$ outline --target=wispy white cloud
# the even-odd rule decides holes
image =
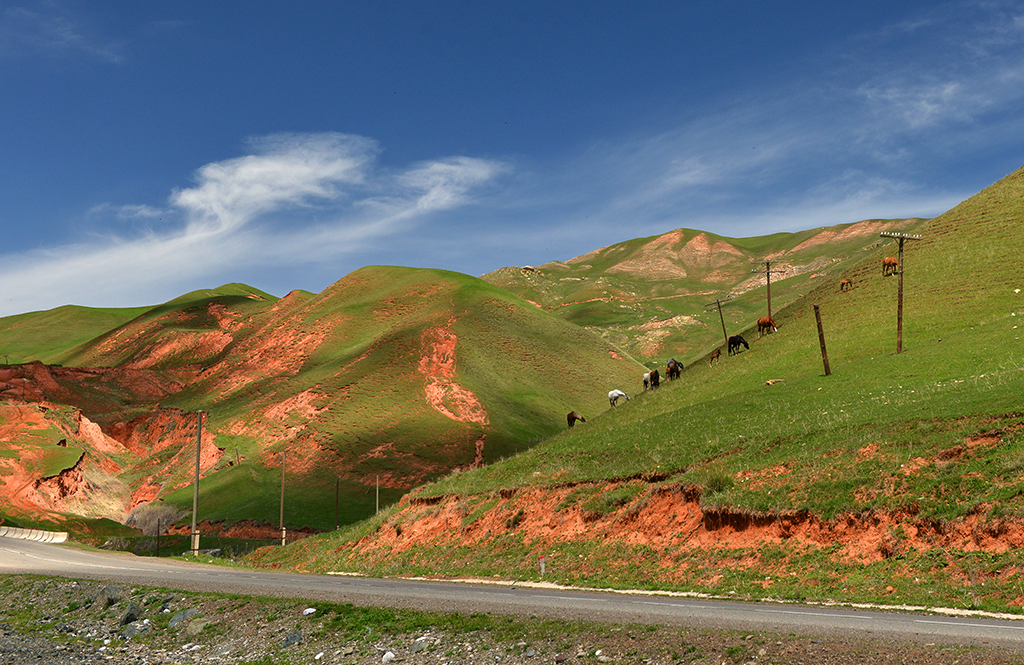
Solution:
[[[174,191],[169,198],[170,208],[162,210],[146,205],[112,206],[105,209],[115,216],[150,217],[159,214],[175,217],[174,223],[130,237],[109,235],[82,244],[42,249],[5,258],[0,267],[0,288],[9,298],[0,304],[2,314],[67,304],[110,305],[143,304],[154,297],[166,299],[206,283],[214,275],[233,282],[239,272],[333,260],[412,228],[437,212],[472,204],[474,191],[506,170],[504,165],[486,160],[458,157],[423,163],[395,172],[376,167],[377,143],[361,136],[330,134],[281,134],[252,141],[252,154],[203,166],[195,173],[195,186]]]
[[[77,57],[84,56],[115,64],[123,62],[122,46],[118,41],[107,38],[96,32],[68,8],[55,1],[33,3],[29,6],[9,6],[0,13],[0,57],[42,56],[52,58]]]

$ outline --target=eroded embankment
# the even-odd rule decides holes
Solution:
[[[705,507],[699,488],[677,484],[630,482],[505,490],[484,496],[453,496],[406,499],[376,531],[338,552],[351,558],[386,552],[392,555],[423,546],[480,546],[500,535],[516,533],[527,547],[539,550],[560,543],[593,541],[646,547],[679,558],[695,551],[758,550],[766,545],[785,544],[792,548],[835,548],[832,556],[849,563],[872,563],[916,550],[949,549],[998,553],[1024,546],[1024,523],[1014,520],[986,519],[979,513],[946,523],[919,517],[913,508],[899,512],[869,511],[825,519],[807,512],[761,513]]]

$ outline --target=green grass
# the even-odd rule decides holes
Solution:
[[[881,258],[896,253],[890,241],[878,239],[844,270],[856,283],[854,290],[841,294],[834,281],[809,282],[807,294],[776,313],[779,331],[758,340],[754,330],[743,331],[752,348],[713,366],[694,362],[680,379],[599,415],[517,456],[471,472],[452,474],[415,491],[416,498],[442,500],[438,507],[411,506],[364,528],[264,556],[264,561],[293,562],[385,574],[495,575],[535,579],[537,548],[552,556],[551,576],[565,583],[703,590],[722,595],[826,600],[834,598],[1017,611],[1008,603],[1024,593],[1013,581],[1024,562],[1018,551],[972,553],[970,543],[937,549],[911,544],[908,530],[933,524],[1024,522],[1024,357],[1017,323],[1024,317],[1024,282],[1015,268],[1023,244],[1016,231],[1024,206],[1024,172],[1019,172],[916,230],[923,239],[908,242],[905,254],[903,352],[896,355],[896,277],[881,277]],[[632,505],[667,487],[690,488],[705,514],[742,522],[806,515],[822,520],[877,514],[897,516],[878,547],[882,559],[865,563],[842,556],[840,547],[787,543],[706,551],[626,544],[597,533],[568,542],[532,540],[519,526],[467,547],[459,545],[456,531],[431,543],[361,552],[359,561],[348,557],[346,543],[399,522],[406,531],[459,498],[477,523],[489,512],[504,520],[518,513],[512,501],[485,508],[497,490],[515,496],[531,489],[566,498],[550,509],[558,515],[574,509],[628,521]],[[831,370],[824,374],[813,304],[820,305]],[[621,497],[601,490],[601,482],[638,484]]]

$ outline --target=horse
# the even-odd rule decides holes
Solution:
[[[759,318],[758,323],[758,338],[763,334],[770,334],[770,332],[777,332],[777,328],[773,320],[769,316]]]
[[[679,378],[682,369],[684,369],[683,365],[679,363],[674,359],[670,359],[667,363],[667,374],[670,380],[675,380],[673,379]]]
[[[649,387],[651,375],[650,372],[648,372],[643,374],[642,381],[643,379],[643,385],[645,392]]]
[[[840,282],[840,292],[844,291],[853,287],[853,281],[849,279],[842,279]]]
[[[743,337],[738,335],[735,335],[728,338],[728,351],[729,355],[734,355],[739,353],[739,347],[742,346],[749,350],[749,345]]]
[[[883,276],[894,275],[898,273],[898,259],[895,257],[885,257],[883,260]]]
[[[582,415],[575,412],[576,411],[572,411],[567,414],[567,421],[569,429],[573,428],[576,421],[584,422],[585,424],[586,420]]]
[[[650,372],[650,383],[652,389],[657,389],[660,385],[660,375],[658,369],[655,369]]]
[[[614,389],[608,393],[608,397],[610,404],[612,407],[616,406],[617,400],[621,397],[625,397],[626,401],[630,401],[629,396],[624,392],[618,389]]]
[[[721,353],[721,349],[717,349],[709,355],[709,366],[712,365],[715,361],[720,359]]]

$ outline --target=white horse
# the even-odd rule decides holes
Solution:
[[[614,389],[608,393],[609,402],[612,407],[616,406],[617,400],[621,397],[625,397],[626,401],[630,401],[629,396],[624,392],[618,389]]]
[[[650,372],[646,373],[644,373],[642,378],[643,382],[644,390],[647,390],[649,386],[650,380]]]

